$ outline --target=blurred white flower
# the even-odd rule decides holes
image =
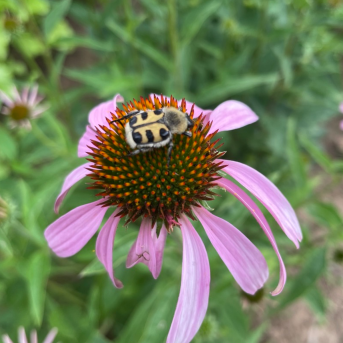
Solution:
[[[23,327],[19,327],[18,332],[18,343],[28,343],[24,328]],[[58,331],[56,328],[52,328],[43,342],[44,343],[52,343]],[[32,330],[34,331],[31,331],[30,339],[30,343],[38,343],[37,334],[37,330]],[[13,342],[9,337],[8,335],[2,335],[3,343],[13,343]]]

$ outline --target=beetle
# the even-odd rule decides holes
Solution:
[[[128,156],[132,156],[140,153],[144,153],[152,150],[158,148],[168,145],[168,150],[167,163],[169,168],[169,166],[173,144],[173,134],[183,134],[189,137],[193,136],[191,130],[195,124],[188,114],[183,112],[179,109],[172,107],[162,107],[164,108],[153,110],[148,110],[144,111],[140,110],[135,110],[122,117],[111,122],[111,123],[129,119],[125,126],[125,137],[128,144],[134,150]]]

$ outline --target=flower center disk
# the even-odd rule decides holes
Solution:
[[[191,206],[199,206],[199,202],[205,200],[212,200],[215,193],[210,190],[216,185],[215,181],[219,178],[217,171],[222,168],[221,164],[214,161],[225,153],[218,152],[216,145],[220,139],[210,142],[215,133],[209,134],[211,123],[205,125],[202,115],[197,118],[193,119],[194,113],[193,107],[189,115],[194,121],[194,126],[191,131],[192,137],[177,134],[173,135],[173,147],[169,168],[167,164],[167,153],[168,147],[155,148],[151,151],[130,156],[131,150],[125,139],[125,125],[127,121],[111,123],[111,121],[121,118],[131,111],[138,110],[154,110],[169,107],[179,108],[177,102],[172,96],[170,100],[161,96],[161,100],[154,96],[154,100],[141,98],[139,102],[135,100],[123,106],[124,110],[117,108],[116,113],[112,113],[112,118],[107,118],[109,126],[100,126],[97,130],[97,140],[92,141],[93,146],[90,153],[92,163],[90,176],[94,181],[90,188],[102,190],[96,195],[104,197],[103,206],[117,206],[121,208],[120,217],[127,216],[126,224],[142,216],[151,217],[153,225],[158,218],[164,220],[168,228],[183,212],[193,219]],[[183,99],[180,108],[186,114],[186,103]]]
[[[25,119],[29,117],[29,109],[27,106],[19,104],[16,104],[11,110],[10,115],[13,120],[18,121]]]

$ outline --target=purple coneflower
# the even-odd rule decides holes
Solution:
[[[3,91],[0,91],[0,99],[5,106],[3,106],[2,114],[9,116],[10,120],[10,124],[12,128],[18,126],[24,127],[30,129],[31,127],[30,120],[35,118],[47,109],[47,107],[42,105],[37,105],[42,101],[43,97],[42,97],[37,94],[38,90],[38,86],[34,86],[30,92],[28,87],[24,88],[20,95],[16,87],[13,87],[12,93],[12,97],[7,96]]]
[[[28,343],[24,328],[21,326],[18,330],[18,343]],[[43,343],[52,343],[58,331],[55,327],[48,334]],[[30,343],[38,343],[37,334],[38,333],[34,330],[32,331],[31,332],[30,339]],[[3,338],[3,343],[13,343],[11,339],[10,339],[8,335],[3,335],[2,340]]]
[[[92,188],[100,190],[99,200],[76,208],[59,218],[46,229],[45,236],[51,249],[60,257],[68,257],[78,252],[97,231],[108,208],[112,207],[114,211],[101,229],[96,242],[96,254],[106,269],[115,287],[121,288],[123,283],[114,276],[112,264],[112,253],[115,236],[119,221],[125,216],[126,224],[143,217],[137,239],[129,252],[126,264],[128,268],[140,262],[147,265],[155,279],[161,270],[166,235],[178,226],[183,236],[183,253],[181,289],[167,343],[189,343],[200,327],[207,309],[210,284],[210,273],[208,257],[203,243],[189,219],[198,219],[203,226],[212,244],[240,286],[246,293],[253,294],[262,287],[268,277],[268,267],[262,254],[244,235],[231,224],[211,213],[202,206],[202,202],[212,200],[215,195],[216,188],[222,188],[234,195],[254,216],[272,244],[280,263],[280,281],[272,296],[281,293],[286,281],[286,271],[271,230],[262,212],[246,192],[234,183],[218,174],[220,170],[233,178],[254,195],[269,211],[289,238],[298,246],[302,236],[296,215],[290,204],[273,183],[257,171],[244,164],[220,159],[223,153],[218,151],[217,141],[210,141],[218,131],[236,129],[259,120],[256,114],[245,104],[234,100],[226,101],[213,110],[203,110],[188,102],[155,95],[123,105],[124,110],[116,108],[116,101],[123,99],[117,94],[112,101],[101,104],[91,111],[86,132],[80,141],[78,152],[79,157],[89,157],[89,162],[77,168],[67,176],[55,204],[56,212],[71,186],[86,176],[93,180]],[[174,135],[174,144],[169,169],[167,165],[167,147],[155,149],[150,152],[129,156],[130,150],[125,140],[124,125],[112,121],[122,117],[132,110],[154,110],[167,106],[176,107],[189,114],[194,121],[192,136]],[[164,225],[158,227],[160,220]]]
[[[339,105],[339,109],[342,114],[343,114],[343,102]],[[340,129],[343,130],[343,119],[340,123]]]

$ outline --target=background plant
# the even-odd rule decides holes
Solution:
[[[222,101],[233,98],[246,102],[261,117],[259,122],[239,130],[220,134],[224,141],[225,158],[245,162],[274,180],[301,215],[304,238],[300,251],[296,251],[270,216],[268,217],[290,275],[284,293],[273,299],[268,293],[277,282],[278,270],[277,259],[257,224],[243,206],[226,193],[210,204],[218,214],[238,227],[262,250],[269,264],[271,277],[264,290],[251,299],[242,294],[203,234],[202,238],[208,247],[212,276],[209,312],[194,342],[260,342],[269,325],[269,319],[299,299],[305,299],[319,318],[325,318],[327,300],[316,283],[319,278],[328,274],[334,258],[341,261],[342,216],[332,203],[324,202],[322,194],[338,186],[343,172],[342,154],[333,159],[322,148],[321,139],[326,133],[325,122],[338,114],[338,104],[342,101],[341,76],[343,5],[338,1],[261,1],[197,0],[83,1],[5,0],[0,2],[0,89],[9,92],[13,84],[22,87],[36,82],[50,105],[50,109],[32,124],[32,131],[10,129],[3,115],[0,119],[0,333],[16,334],[17,327],[38,328],[43,337],[51,327],[59,327],[59,339],[64,342],[162,342],[166,337],[176,303],[181,275],[181,245],[169,238],[161,275],[158,281],[153,280],[144,265],[125,272],[125,257],[137,231],[134,225],[118,231],[114,253],[114,268],[126,287],[120,291],[114,289],[93,251],[94,239],[75,257],[64,260],[52,256],[43,237],[43,231],[56,217],[51,208],[65,175],[81,162],[76,158],[76,144],[86,126],[89,109],[118,92],[127,100],[154,92],[189,99],[204,108],[213,108]],[[80,183],[62,207],[62,213],[91,200],[90,192]],[[254,308],[243,310],[241,303],[259,301],[264,310],[257,323],[253,320]]]

